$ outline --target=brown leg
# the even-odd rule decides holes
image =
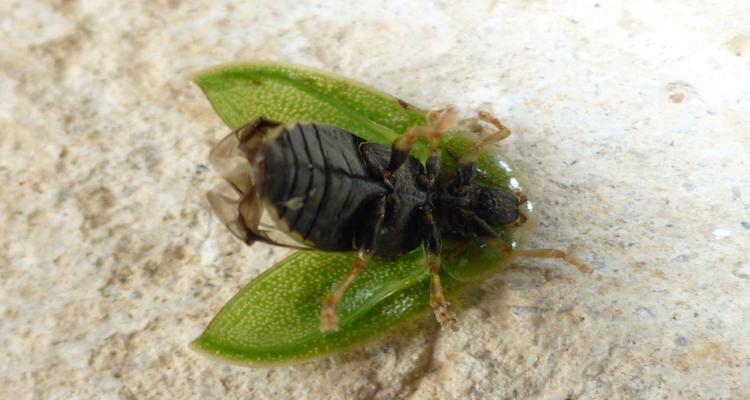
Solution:
[[[492,133],[495,139],[492,141],[498,141],[502,140],[506,138],[511,134],[510,130],[501,123],[498,118],[486,111],[479,111],[478,114],[479,119],[489,123],[496,128],[496,132]]]
[[[525,249],[523,250],[512,250],[512,254],[517,256],[539,258],[552,258],[561,259],[573,266],[583,273],[591,273],[593,269],[572,255],[563,251],[555,249]]]
[[[337,310],[339,304],[346,291],[356,278],[364,269],[367,265],[371,256],[375,251],[379,237],[380,232],[380,228],[385,217],[386,197],[382,196],[375,200],[372,204],[372,214],[363,223],[362,231],[360,237],[359,251],[350,272],[339,284],[335,290],[327,295],[323,302],[321,313],[320,330],[323,332],[338,331],[339,327],[339,320]]]
[[[345,292],[367,265],[369,258],[360,252],[355,260],[352,268],[348,275],[341,281],[335,290],[327,295],[323,303],[320,320],[320,328],[321,332],[327,332],[338,331],[339,327],[339,320],[337,312],[338,305]]]
[[[423,245],[428,256],[428,263],[430,275],[430,303],[436,318],[442,327],[457,330],[457,320],[453,313],[448,310],[448,303],[445,297],[442,286],[439,273],[441,268],[441,240],[439,232],[436,225],[432,211],[428,206],[422,210],[423,214],[424,222],[428,229]]]
[[[430,272],[430,303],[437,320],[443,328],[449,328],[455,331],[457,330],[457,320],[454,314],[447,309],[448,303],[444,295],[439,274],[440,270],[440,254],[430,254],[428,257],[428,261]]]
[[[427,118],[430,127],[414,127],[410,129],[404,134],[395,140],[392,145],[391,158],[387,169],[383,172],[383,176],[387,179],[405,162],[416,140],[422,138],[429,141],[431,157],[437,155],[438,151],[437,146],[441,137],[454,123],[457,113],[456,109],[451,106],[443,110],[429,112]]]
[[[492,132],[483,132],[486,134],[478,140],[467,153],[463,155],[459,161],[459,164],[466,165],[474,162],[477,160],[482,147],[502,140],[506,138],[511,134],[510,130],[506,127],[495,117],[487,111],[481,111],[477,113],[479,119],[492,125],[496,130]]]

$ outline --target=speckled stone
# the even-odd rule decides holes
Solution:
[[[483,399],[488,398],[596,399],[739,399],[750,398],[750,74],[750,4],[746,1],[702,2],[602,1],[353,2],[343,1],[178,2],[32,1],[0,1],[0,361],[0,397],[16,399],[131,398]],[[552,261],[519,259],[510,270],[470,290],[458,332],[440,332],[428,318],[409,329],[352,353],[295,366],[255,369],[223,365],[194,353],[186,346],[240,287],[287,253],[261,245],[243,249],[212,216],[203,194],[220,179],[207,167],[207,152],[227,131],[189,76],[200,68],[245,59],[281,60],[318,67],[368,83],[419,105],[456,104],[466,115],[479,106],[491,107],[515,133],[500,146],[529,177],[541,224],[529,247],[576,247],[578,255],[596,269],[588,276]]]

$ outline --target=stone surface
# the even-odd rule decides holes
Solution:
[[[355,5],[345,1],[305,2],[282,0],[247,3],[186,2],[8,1],[0,3],[0,252],[0,385],[4,398],[320,398],[359,399],[606,398],[737,399],[750,397],[750,157],[750,7],[746,1],[580,2],[566,1],[392,2]],[[189,77],[200,68],[243,59],[281,60],[318,67],[363,81],[415,103],[430,106],[454,103],[467,113],[479,106],[491,107],[515,133],[501,147],[529,177],[542,222],[529,247],[576,247],[579,255],[596,269],[590,276],[548,261],[519,260],[512,269],[468,291],[473,304],[460,312],[460,332],[439,332],[431,320],[352,353],[295,366],[255,369],[223,365],[193,353],[187,346],[235,291],[286,253],[260,245],[248,249],[238,245],[211,215],[203,195],[219,179],[207,166],[207,150],[227,131]]]

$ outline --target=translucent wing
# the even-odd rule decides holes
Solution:
[[[275,209],[261,200],[254,183],[256,174],[264,172],[262,166],[263,161],[256,150],[262,145],[262,141],[253,141],[253,148],[241,148],[238,137],[243,128],[229,134],[213,148],[209,156],[211,164],[225,180],[228,185],[223,185],[208,193],[207,198],[215,214],[223,224],[227,226],[233,235],[248,245],[258,241],[280,246],[301,249],[310,249],[311,247],[300,239],[296,239],[281,220],[275,217]]]
[[[240,149],[237,135],[237,131],[233,131],[218,143],[211,151],[209,155],[209,160],[211,164],[224,179],[240,194],[246,191],[252,183],[252,169],[246,157]]]

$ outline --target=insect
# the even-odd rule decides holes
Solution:
[[[233,193],[209,192],[208,199],[215,213],[236,237],[249,246],[258,241],[298,249],[314,249],[332,252],[356,252],[357,256],[350,272],[323,301],[320,322],[321,331],[338,331],[337,306],[348,288],[366,267],[370,259],[397,257],[422,245],[427,253],[430,276],[430,303],[441,326],[455,328],[456,318],[448,309],[440,280],[441,237],[496,239],[500,227],[523,224],[526,217],[518,210],[526,201],[524,194],[496,188],[483,187],[474,182],[477,171],[477,159],[483,146],[505,139],[511,133],[498,119],[486,112],[480,112],[474,122],[485,133],[468,152],[457,158],[456,172],[448,179],[442,178],[439,144],[442,135],[456,122],[456,108],[449,107],[427,113],[427,127],[413,127],[394,141],[390,147],[368,142],[341,128],[315,123],[284,124],[261,117],[251,121],[232,132],[212,149],[210,161],[231,187]],[[429,142],[429,156],[424,164],[409,154],[419,138]],[[547,249],[512,252],[535,257],[553,257],[569,259],[563,252]]]

